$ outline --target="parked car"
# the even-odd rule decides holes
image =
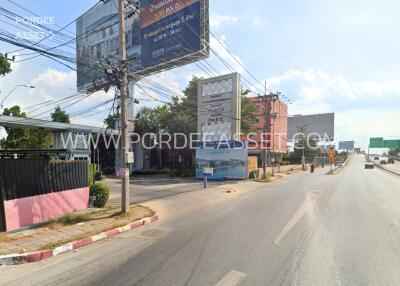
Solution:
[[[365,169],[374,169],[374,164],[370,162],[367,162],[365,165]]]
[[[380,163],[382,165],[386,165],[387,163],[387,161],[385,160],[381,160]]]
[[[378,161],[380,159],[379,156],[375,156],[374,159],[374,160]]]
[[[387,163],[390,164],[395,164],[395,160],[393,158],[389,158],[391,159],[388,159]]]

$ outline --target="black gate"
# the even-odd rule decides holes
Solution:
[[[5,230],[4,219],[4,201],[41,195],[51,193],[88,187],[88,161],[59,161],[37,160],[24,160],[2,159],[0,162],[0,230]]]

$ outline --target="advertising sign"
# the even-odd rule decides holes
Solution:
[[[247,179],[247,174],[248,146],[243,142],[235,145],[236,142],[230,141],[231,142],[226,142],[217,147],[213,147],[207,146],[196,149],[196,178],[200,179],[204,179],[204,168],[213,168],[213,173],[207,177],[212,180],[235,179]]]
[[[288,117],[288,140],[292,141],[294,142],[300,138],[302,138],[302,134],[299,134],[300,130],[300,127],[304,127],[304,131],[305,135],[318,139],[322,142],[334,141],[335,120],[335,113],[327,113],[325,114],[303,115],[297,115]]]
[[[241,92],[240,75],[237,73],[227,75],[208,79],[200,80],[198,84],[198,133],[200,133],[203,141],[237,140],[240,132],[241,106]]]
[[[128,68],[130,77],[136,79],[176,67],[197,61],[209,57],[209,35],[208,0],[141,0],[140,5],[140,14],[126,19],[126,44],[128,60]],[[76,22],[77,44],[77,86],[79,91],[95,91],[104,87],[107,81],[104,71],[105,64],[117,65],[119,57],[119,41],[118,6],[111,0],[105,0],[81,16]]]
[[[355,145],[354,141],[340,141],[339,144],[339,148],[337,149],[342,150],[352,150],[354,149],[354,145]]]

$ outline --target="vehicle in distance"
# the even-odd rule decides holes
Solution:
[[[366,162],[368,163],[365,163],[365,169],[374,169],[374,164],[370,162]]]
[[[379,158],[380,157],[376,156],[375,155],[374,160],[379,160]]]
[[[395,160],[393,158],[389,158],[391,159],[388,159],[387,163],[390,164],[395,164]]]
[[[385,160],[381,160],[380,163],[382,165],[386,165],[387,163],[387,161]]]

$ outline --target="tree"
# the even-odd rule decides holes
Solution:
[[[394,149],[390,149],[388,154],[390,155],[388,156],[392,156],[396,157],[400,156],[400,148],[392,148]]]
[[[69,115],[63,110],[59,107],[61,106],[57,106],[54,111],[55,112],[51,113],[51,117],[53,122],[68,123],[70,123]]]
[[[244,90],[242,90],[241,109],[241,131],[244,135],[248,135],[247,134],[255,131],[252,125],[252,121],[253,123],[257,117],[257,109],[256,105],[252,102],[250,100],[247,96],[251,91],[248,89]]]
[[[4,76],[12,71],[11,68],[11,66],[9,62],[6,57],[2,54],[0,52],[0,76]]]
[[[116,123],[120,118],[121,115],[119,111],[113,114],[109,114],[105,120],[104,119],[104,124],[106,125],[108,129],[115,129],[116,127]]]
[[[21,128],[5,127],[7,134],[7,138],[1,140],[1,144],[3,148],[8,149],[49,149],[51,145],[52,141],[51,137],[51,133],[43,129],[29,129]],[[22,118],[26,118],[26,113],[21,111],[20,106],[14,106],[10,108],[4,108],[3,115],[18,117]]]

